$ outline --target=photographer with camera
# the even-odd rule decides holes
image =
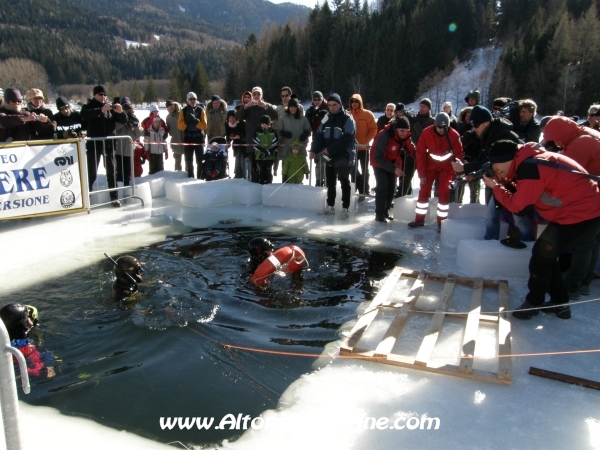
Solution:
[[[594,104],[589,107],[586,121],[582,123],[583,126],[594,129],[594,130],[599,131],[600,129],[600,125],[599,121],[600,115],[600,105]]]
[[[32,133],[32,125],[39,121],[39,116],[28,111],[22,108],[23,100],[22,96],[19,90],[9,88],[5,90],[3,102],[0,106],[0,142],[26,141],[31,139]]]
[[[54,139],[54,134],[56,130],[56,123],[52,121],[53,111],[45,107],[44,100],[44,95],[42,91],[34,88],[29,90],[26,94],[27,104],[26,109],[38,118],[36,122],[31,125],[32,131],[31,140],[50,140]]]
[[[119,103],[111,104],[107,102],[107,92],[104,86],[99,85],[93,88],[93,97],[81,108],[81,116],[86,128],[88,137],[95,138],[114,136],[117,123],[126,123],[127,119]],[[89,188],[90,192],[97,177],[97,171],[101,156],[104,154],[108,188],[116,188],[114,148],[114,140],[108,140],[89,140],[86,144],[86,148]],[[117,191],[110,191],[110,196],[113,207],[121,207]]]
[[[518,136],[512,130],[513,126],[508,120],[498,117],[494,118],[489,110],[481,105],[476,105],[471,112],[471,122],[474,131],[480,139],[480,152],[478,158],[465,164],[454,162],[452,166],[456,172],[465,174],[467,182],[481,177],[485,171],[484,165],[489,164],[488,155],[493,143],[500,140],[509,140],[520,144]],[[484,239],[489,240],[499,240],[500,226],[501,206],[497,206],[489,186],[486,190],[486,202],[488,206],[486,217],[486,231]],[[522,217],[513,214],[514,225],[519,229],[521,241],[535,241],[535,234],[529,217]],[[504,242],[512,244],[513,240]]]
[[[434,124],[423,131],[417,145],[417,170],[420,180],[420,189],[417,203],[415,220],[407,224],[412,228],[424,226],[425,215],[427,213],[432,186],[437,179],[438,183],[438,202],[437,213],[438,231],[441,230],[441,222],[447,218],[449,206],[450,186],[456,175],[452,162],[457,160],[462,166],[463,150],[458,132],[450,127],[450,117],[443,112],[436,115]]]
[[[73,112],[68,101],[65,97],[62,96],[57,98],[56,103],[58,110],[58,112],[52,116],[52,120],[56,123],[56,139],[60,139],[81,138],[83,129],[82,125],[83,121],[79,112]]]
[[[576,267],[571,268],[578,280],[584,277],[590,265],[592,250],[600,235],[600,193],[597,182],[589,179],[584,168],[568,157],[543,150],[539,144],[531,143],[520,145],[514,142],[501,140],[493,144],[488,156],[496,177],[483,176],[484,183],[493,190],[494,198],[512,213],[518,213],[531,205],[549,223],[533,246],[529,267],[528,293],[523,304],[512,315],[519,319],[528,320],[539,314],[537,309],[530,309],[543,306],[546,293],[550,293],[550,302],[546,305],[554,307],[541,311],[554,313],[561,319],[570,319],[569,294],[558,263],[558,257],[567,247],[580,246],[584,252]],[[504,185],[506,181],[513,187],[509,190]]]

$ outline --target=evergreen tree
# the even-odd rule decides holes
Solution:
[[[107,91],[109,101],[112,102],[115,97],[117,97],[117,93],[116,88],[113,82],[111,81],[109,84],[108,89],[108,93]]]
[[[191,77],[185,66],[182,66],[179,72],[179,84],[182,95],[182,98],[185,97],[190,90],[191,88]]]
[[[179,71],[178,67],[174,66],[171,72],[171,76],[169,84],[168,93],[168,98],[176,101],[181,102],[185,94],[181,92],[180,86]]]
[[[130,96],[130,99],[133,104],[141,104],[143,100],[143,96],[141,91],[138,85],[137,80],[134,80],[133,85]]]
[[[198,61],[193,75],[191,80],[190,87],[191,91],[195,92],[199,99],[208,99],[210,96],[210,83],[207,74],[203,65],[201,61]]]
[[[122,81],[119,86],[118,94],[120,97],[124,97],[128,96],[128,93],[125,82],[123,81]]]
[[[145,101],[143,102],[151,103],[158,102],[158,94],[152,77],[151,76],[148,80],[143,100]]]
[[[236,89],[237,79],[235,71],[232,67],[227,72],[225,80],[224,91],[225,96],[229,98],[237,98],[238,94]]]

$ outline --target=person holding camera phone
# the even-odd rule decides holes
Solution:
[[[23,98],[19,90],[9,88],[5,90],[3,102],[0,106],[0,142],[26,141],[31,139],[33,130],[32,125],[40,120],[40,116],[32,113],[22,108]]]
[[[237,121],[245,121],[246,131],[246,143],[250,148],[254,147],[254,142],[255,133],[260,130],[260,121],[263,116],[268,115],[272,121],[278,120],[278,115],[274,106],[264,101],[263,96],[262,88],[258,87],[254,87],[251,92],[251,98],[240,107],[236,114]],[[256,163],[255,152],[251,151],[247,151],[247,158],[248,156],[247,166],[249,166],[251,173],[251,177],[250,182],[259,183],[259,175]],[[246,100],[246,95],[242,98]]]
[[[115,135],[116,123],[127,123],[127,117],[123,112],[122,106],[118,103],[113,104],[107,103],[107,91],[103,85],[93,87],[93,97],[81,108],[81,115],[89,138],[101,138]],[[114,139],[106,140],[87,140],[86,147],[88,178],[90,192],[97,177],[97,171],[101,156],[104,155],[108,188],[116,188],[114,145]],[[121,207],[117,191],[110,191],[110,196],[113,207]]]
[[[27,101],[28,101],[26,109],[36,116],[38,119],[32,126],[32,140],[50,140],[54,139],[54,135],[56,128],[56,123],[52,119],[53,114],[51,110],[45,107],[44,100],[44,95],[42,91],[34,88],[27,91],[26,96]]]

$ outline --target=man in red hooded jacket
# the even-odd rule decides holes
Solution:
[[[528,293],[524,302],[512,316],[527,321],[538,314],[537,308],[543,305],[546,292],[550,294],[549,308],[542,311],[555,313],[559,318],[567,319],[571,317],[568,292],[558,264],[558,256],[566,247],[580,245],[587,250],[587,261],[582,260],[572,269],[582,277],[589,267],[593,245],[600,232],[600,194],[598,183],[581,174],[542,164],[555,163],[576,171],[586,173],[584,168],[570,158],[543,150],[539,144],[529,143],[521,146],[511,141],[500,140],[492,145],[489,155],[489,160],[496,174],[495,179],[484,176],[484,183],[493,189],[494,198],[512,213],[518,213],[532,204],[542,217],[550,222],[533,246],[529,267]],[[496,180],[510,181],[512,186],[510,190]]]
[[[556,147],[561,148],[561,153],[577,162],[590,174],[600,176],[600,131],[579,125],[571,119],[561,116],[554,116],[548,121],[544,130],[545,142],[553,141]],[[573,270],[569,270],[564,276],[570,298],[578,299],[580,294],[589,295],[591,282],[594,274],[594,270],[600,254],[600,238],[593,246],[589,268],[583,279],[578,279]],[[587,248],[578,245],[574,248],[572,256],[572,266],[576,268],[580,265],[580,258],[587,258]]]
[[[444,112],[437,114],[434,124],[424,129],[417,144],[417,170],[420,181],[420,189],[416,209],[416,216],[414,221],[407,223],[409,227],[414,228],[424,226],[424,221],[433,184],[438,179],[438,203],[437,214],[438,230],[441,230],[441,223],[448,215],[450,191],[450,185],[455,176],[455,172],[452,166],[453,161],[458,160],[462,162],[463,154],[462,146],[458,132],[450,127],[450,117]]]

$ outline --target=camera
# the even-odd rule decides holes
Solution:
[[[320,157],[323,161],[328,162],[332,159],[328,156],[322,153],[320,153]]]
[[[258,101],[254,100],[252,102],[253,105],[258,105]]]
[[[495,173],[489,161],[482,166],[482,168],[477,171],[467,174],[473,177],[473,179],[479,179],[486,175],[486,176],[491,178],[495,176]]]

